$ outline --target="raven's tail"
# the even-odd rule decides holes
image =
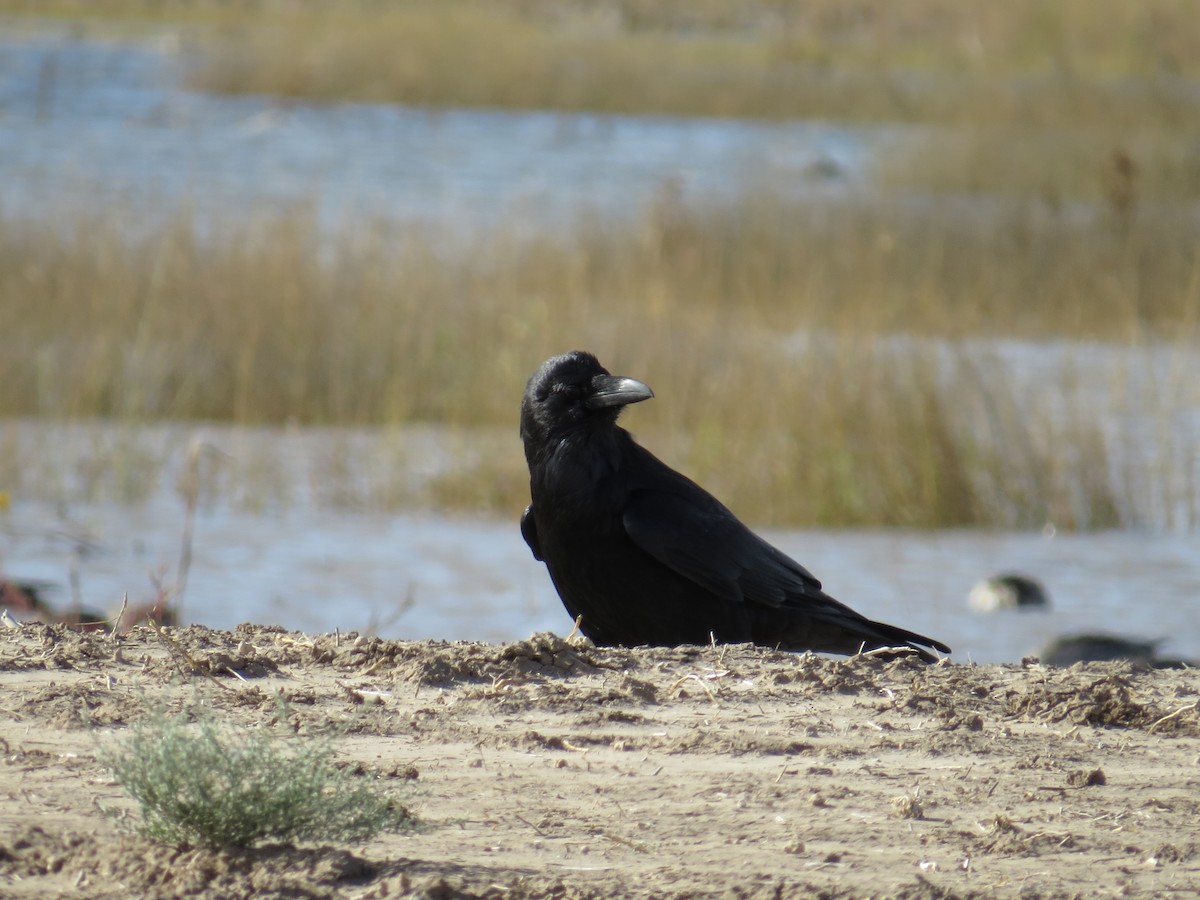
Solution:
[[[928,648],[947,655],[952,652],[950,647],[939,641],[899,627],[864,619],[862,623],[863,650],[867,651],[888,648],[907,648],[913,651],[924,661],[930,663],[936,662],[941,658],[931,653]]]

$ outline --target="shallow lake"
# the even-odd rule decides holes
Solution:
[[[182,619],[221,628],[252,620],[310,632],[371,630],[385,637],[514,640],[545,629],[565,635],[572,627],[541,564],[533,560],[512,521],[300,510],[274,514],[254,514],[223,508],[200,512],[195,528],[194,555],[183,600]],[[869,616],[938,637],[954,647],[956,661],[1017,661],[1057,635],[1102,631],[1164,641],[1160,653],[1200,659],[1196,599],[1200,594],[1200,563],[1193,538],[1121,532],[1083,535],[995,534],[975,532],[784,532],[765,533],[777,546],[802,561],[822,579],[827,590]],[[151,574],[164,568],[170,578],[178,557],[182,512],[177,502],[133,508],[114,505],[80,505],[65,522],[47,505],[17,503],[0,522],[0,538],[8,574],[58,583],[50,599],[66,606],[73,543],[67,536],[84,528],[93,549],[78,563],[83,600],[89,607],[115,612],[125,592],[134,601],[152,597]],[[978,578],[1009,569],[1040,577],[1052,596],[1050,611],[978,613],[966,607],[967,592]]]
[[[0,181],[0,211],[9,216],[47,215],[112,206],[154,220],[185,205],[198,216],[309,206],[330,229],[355,221],[434,222],[468,233],[473,229],[561,227],[585,214],[634,216],[666,186],[690,196],[719,201],[751,182],[804,193],[843,192],[862,180],[871,129],[813,123],[775,124],[727,120],[472,110],[429,110],[386,104],[304,104],[257,96],[219,96],[188,90],[183,81],[188,58],[170,37],[140,42],[86,40],[63,31],[0,38],[0,146],[4,147],[6,177]]]

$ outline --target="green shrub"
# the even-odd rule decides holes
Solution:
[[[168,844],[216,847],[245,847],[267,839],[283,841],[306,840],[362,841],[384,830],[400,830],[415,824],[409,813],[392,795],[332,764],[333,746],[330,738],[281,737],[264,728],[237,729],[218,722],[211,712],[203,713],[191,724],[186,714],[174,717],[157,710],[133,725],[129,739],[100,752],[101,760],[140,806],[142,819],[134,826],[137,832]]]

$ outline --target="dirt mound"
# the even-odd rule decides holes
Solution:
[[[222,851],[170,848],[127,837],[102,842],[89,834],[68,832],[50,833],[35,825],[17,833],[0,852],[0,876],[18,875],[22,879],[52,876],[67,877],[81,895],[111,895],[115,886],[129,897],[170,898],[193,896],[223,896],[228,898],[275,896],[303,897],[328,895],[341,889],[360,888],[401,869],[399,864],[372,863],[344,849],[328,847],[305,848],[277,846]]]

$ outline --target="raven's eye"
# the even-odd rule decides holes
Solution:
[[[581,388],[577,385],[569,384],[563,386],[561,390],[564,397],[569,401],[573,402],[578,400],[581,394]]]

